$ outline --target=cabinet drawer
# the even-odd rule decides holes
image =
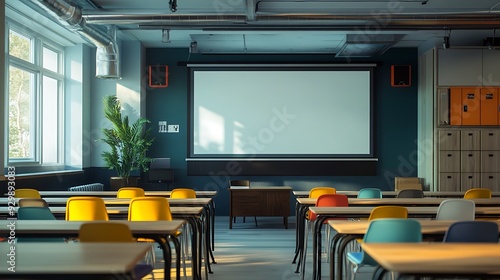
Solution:
[[[481,149],[484,150],[500,150],[500,130],[482,130],[481,135]]]
[[[460,150],[460,131],[456,130],[440,130],[438,135],[439,142],[438,144],[439,150]]]
[[[460,139],[461,146],[460,144],[461,150],[480,150],[481,146],[480,144],[481,135],[481,131],[479,130],[461,130],[461,135]]]
[[[481,172],[500,172],[500,151],[482,151],[481,154]]]
[[[460,168],[461,172],[481,172],[481,164],[480,166],[481,160],[481,152],[479,151],[461,151],[460,153],[461,157],[460,162]]]
[[[481,179],[481,173],[461,173],[461,191],[466,191],[469,189],[474,188],[478,188],[480,187]]]
[[[500,185],[499,187],[500,181],[500,173],[482,173],[481,176],[481,187],[489,189],[493,191],[499,191],[500,189]]]
[[[442,191],[460,191],[461,187],[460,186],[460,173],[439,173],[439,190]]]
[[[460,172],[460,151],[440,151],[439,156],[439,172]]]

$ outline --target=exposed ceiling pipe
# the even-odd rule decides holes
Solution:
[[[97,47],[96,58],[96,77],[106,79],[121,79],[119,56],[118,47],[116,40],[116,27],[113,27],[108,30],[109,34],[93,26],[89,26],[86,21],[82,16],[82,11],[80,7],[72,5],[62,0],[31,0],[36,4],[55,17],[71,30],[77,32],[89,40]]]

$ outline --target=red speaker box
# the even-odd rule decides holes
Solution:
[[[407,87],[411,86],[411,65],[392,65],[391,68],[391,86],[394,87]]]

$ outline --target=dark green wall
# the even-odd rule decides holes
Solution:
[[[352,59],[352,62],[375,62],[380,63],[375,72],[377,151],[379,160],[377,176],[350,177],[332,176],[305,177],[301,176],[256,176],[244,177],[251,180],[253,185],[290,185],[296,190],[306,190],[319,185],[329,185],[341,190],[355,190],[365,187],[377,187],[387,191],[394,187],[394,176],[416,176],[417,172],[416,156],[417,152],[417,49],[413,48],[391,49],[381,56],[369,59]],[[219,194],[216,199],[218,215],[228,215],[228,200],[227,181],[229,177],[222,171],[218,171],[220,176],[186,176],[186,158],[187,154],[188,94],[187,68],[181,62],[246,62],[316,62],[349,63],[344,59],[336,59],[330,55],[212,55],[190,54],[187,49],[146,49],[146,65],[169,65],[168,88],[150,89],[147,93],[147,117],[151,122],[156,140],[149,154],[152,157],[170,157],[175,171],[175,187],[190,187],[200,190],[218,190]],[[412,87],[395,88],[390,86],[390,65],[408,65],[412,67]],[[180,133],[176,134],[169,133],[157,134],[157,123],[164,119],[170,124],[180,124]],[[314,108],[304,108],[304,110],[314,110]]]

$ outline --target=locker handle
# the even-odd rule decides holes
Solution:
[[[493,157],[495,155],[491,154],[488,154],[489,157]]]
[[[487,135],[492,136],[494,135],[494,133],[490,133]],[[500,110],[500,107],[499,108]]]
[[[472,176],[468,176],[469,179],[472,179],[474,177]]]
[[[448,175],[447,178],[450,179],[453,177]]]
[[[451,157],[453,155],[451,154],[447,154],[448,157]]]
[[[447,133],[448,136],[452,136],[452,133]]]
[[[463,111],[466,112],[467,112],[468,106],[466,105],[463,106]]]
[[[473,136],[473,133],[468,133],[469,136]]]
[[[488,176],[489,179],[493,179],[495,177],[491,176]]]
[[[472,154],[468,154],[469,157],[472,157],[474,155]]]

